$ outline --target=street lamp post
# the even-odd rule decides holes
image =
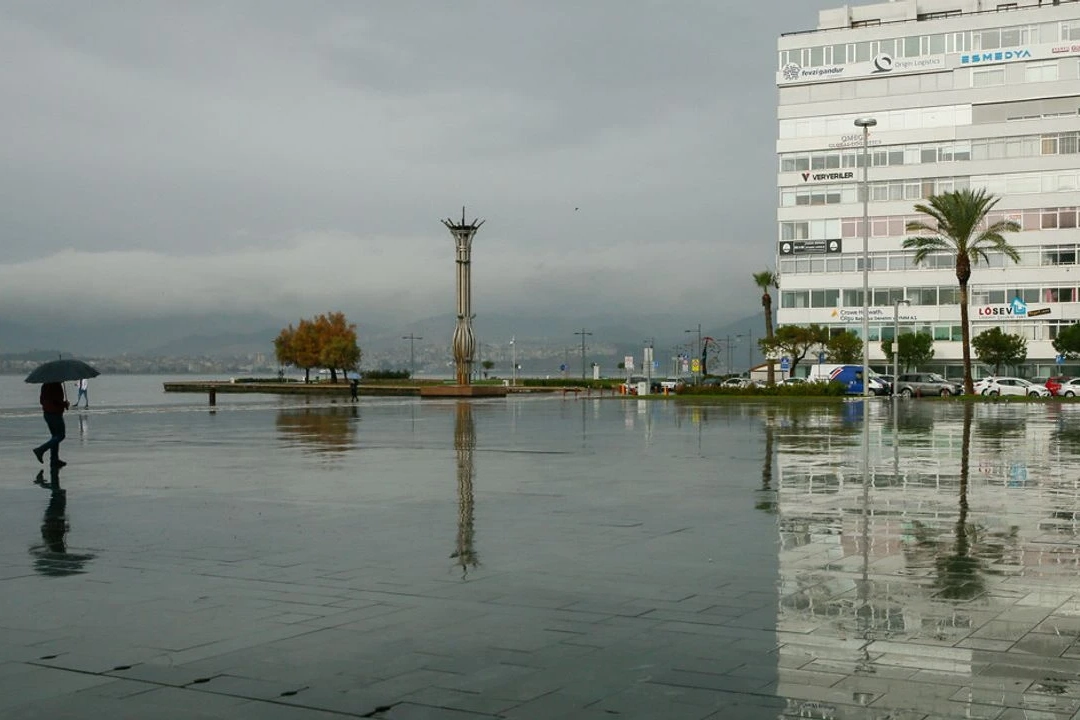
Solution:
[[[876,119],[869,117],[863,117],[855,120],[854,125],[863,129],[863,171],[862,192],[863,198],[862,271],[862,318],[863,364],[862,373],[864,398],[870,394],[869,382],[869,297],[868,268],[869,214],[868,210],[869,194],[868,172],[869,164],[869,128],[877,125]]]
[[[652,387],[651,376],[653,361],[653,353],[655,340],[652,336],[643,340],[643,345],[645,345],[643,352],[643,365],[645,365],[647,380],[649,384],[650,392]]]
[[[582,374],[582,379],[586,380],[585,350],[585,345],[586,337],[594,334],[590,332],[586,332],[585,328],[583,327],[580,332],[576,332],[573,334],[581,336],[581,352]]]
[[[697,333],[696,358],[699,364],[699,368],[700,368],[701,346],[701,324],[699,323],[696,329],[690,329],[683,331],[686,333]],[[697,384],[697,380],[700,376],[700,369],[699,370],[699,374],[695,380],[695,384]],[[693,366],[693,358],[691,364],[691,369]],[[692,376],[694,372],[691,370]]]
[[[901,304],[910,306],[910,301],[907,299],[899,299],[894,302],[894,326],[893,349],[893,369],[892,398],[895,399],[897,395],[897,385],[899,376],[898,369],[899,343],[899,318],[898,309]]]
[[[516,387],[517,374],[516,351],[516,336],[512,336],[510,343],[512,354],[512,385]]]
[[[417,336],[412,333],[406,336],[402,336],[402,339],[408,339],[410,342],[410,376],[415,377],[414,348],[414,340],[423,340],[422,336]]]

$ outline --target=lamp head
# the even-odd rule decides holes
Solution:
[[[854,122],[854,126],[864,128],[876,126],[877,122],[875,118],[869,117],[863,117],[861,118],[857,118]]]

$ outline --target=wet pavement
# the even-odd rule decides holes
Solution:
[[[0,717],[25,718],[734,718],[842,718],[906,720],[937,718],[1080,718],[1080,585],[1077,580],[1080,474],[1080,407],[1045,404],[978,405],[933,402],[871,403],[865,437],[861,405],[685,407],[673,402],[523,398],[469,403],[365,398],[360,404],[249,403],[220,408],[134,407],[70,415],[62,454],[70,464],[52,478],[29,453],[45,431],[39,414],[11,412],[0,417]]]

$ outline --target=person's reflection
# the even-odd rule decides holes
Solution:
[[[474,474],[473,452],[475,447],[475,426],[472,414],[472,405],[465,400],[456,404],[454,443],[456,454],[458,501],[458,525],[455,549],[450,556],[462,570],[462,579],[466,578],[470,568],[477,568],[480,563],[475,546],[473,478]]]
[[[276,419],[277,428],[284,437],[306,446],[316,452],[344,452],[352,447],[355,430],[354,420],[359,418],[359,409],[357,405],[336,406],[331,407],[289,408],[281,409]]]
[[[37,485],[50,490],[50,499],[45,511],[40,530],[43,544],[32,545],[29,550],[34,559],[34,570],[42,575],[58,577],[83,573],[85,564],[94,558],[94,554],[84,553],[72,553],[67,550],[66,535],[70,528],[66,514],[66,491],[60,485],[59,475],[60,469],[54,465],[50,470],[49,481],[45,479],[44,470],[39,471],[34,481]]]

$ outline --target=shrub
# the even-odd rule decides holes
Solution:
[[[364,380],[405,380],[411,377],[410,371],[406,370],[370,370],[363,373]]]
[[[823,383],[819,381],[795,384],[783,384],[779,383],[771,387],[761,387],[754,385],[744,388],[712,386],[697,386],[687,385],[682,387],[677,391],[677,395],[696,396],[709,396],[713,395],[726,396],[769,397],[773,396],[784,397],[841,397],[846,395],[844,384],[836,382]]]

